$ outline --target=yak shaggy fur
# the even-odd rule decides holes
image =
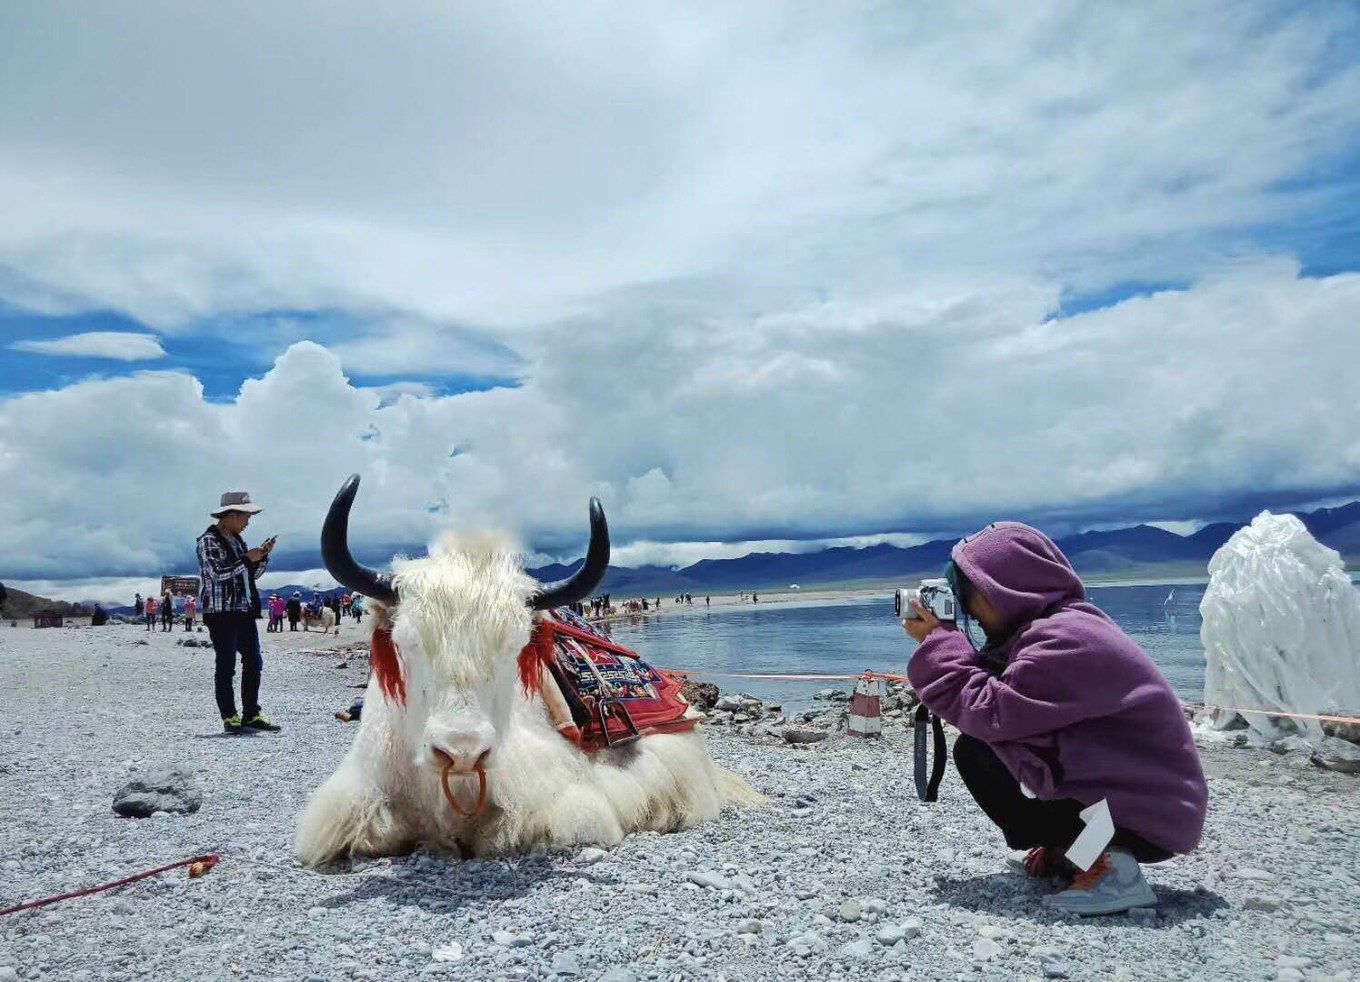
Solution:
[[[538,694],[526,692],[518,677],[517,656],[530,637],[533,622],[528,602],[540,587],[522,569],[519,554],[501,539],[482,537],[444,539],[429,557],[396,561],[393,568],[401,603],[391,612],[375,604],[374,629],[390,624],[404,676],[406,700],[386,696],[375,675],[368,686],[358,734],[337,770],[311,796],[296,831],[295,852],[301,863],[313,867],[351,855],[381,856],[402,854],[421,844],[436,850],[477,856],[583,844],[613,845],[634,830],[682,830],[716,818],[724,805],[755,806],[765,800],[740,777],[719,766],[709,754],[701,731],[646,735],[631,745],[587,754],[563,738],[553,727]],[[483,814],[464,818],[455,813],[444,798],[437,768],[422,762],[422,736],[428,713],[459,704],[473,690],[490,713],[497,733],[485,765],[489,785]],[[455,778],[475,793],[476,779]]]

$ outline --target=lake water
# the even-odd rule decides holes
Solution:
[[[847,688],[853,683],[820,681],[801,682],[724,678],[718,673],[856,674],[867,669],[904,675],[910,650],[915,646],[893,615],[891,594],[845,600],[686,608],[656,617],[615,620],[611,634],[656,666],[714,673],[709,679],[723,691],[744,691],[781,703],[790,711],[810,707],[815,691],[831,686]],[[1198,703],[1203,697],[1205,661],[1201,643],[1199,606],[1206,584],[1090,586],[1088,596],[1151,654],[1181,698]]]

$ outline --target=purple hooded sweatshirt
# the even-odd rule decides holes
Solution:
[[[931,632],[912,655],[907,674],[925,706],[964,733],[988,743],[1015,778],[1041,799],[1074,799],[1086,806],[1107,798],[1114,824],[1174,853],[1187,853],[1200,842],[1207,804],[1207,787],[1192,735],[1178,699],[1148,654],[1103,612],[1085,600],[1084,586],[1059,548],[1039,531],[1021,523],[999,522],[954,546],[952,559],[1003,620],[1003,639],[983,649],[1007,664],[999,675],[987,669],[963,632],[944,628]]]

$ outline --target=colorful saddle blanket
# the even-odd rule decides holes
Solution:
[[[615,642],[604,633],[565,609],[553,609],[537,626],[530,644],[522,650],[519,661],[520,677],[527,690],[540,692],[560,733],[587,751],[622,745],[644,734],[693,730],[699,718],[681,693],[683,682],[652,668],[634,651]]]

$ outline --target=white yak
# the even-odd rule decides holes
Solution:
[[[323,559],[337,582],[372,599],[375,631],[391,630],[388,659],[376,655],[358,732],[340,766],[310,797],[296,831],[295,852],[301,862],[312,867],[350,855],[384,856],[404,853],[419,845],[475,856],[581,844],[615,845],[631,830],[681,830],[715,818],[724,805],[752,806],[764,800],[747,783],[712,760],[701,731],[647,734],[629,745],[586,753],[555,730],[542,699],[520,685],[517,657],[532,635],[533,611],[570,604],[588,596],[604,575],[609,556],[608,529],[598,500],[591,500],[591,540],[584,566],[569,579],[544,587],[524,572],[517,553],[504,541],[486,536],[444,539],[428,557],[397,561],[391,577],[363,568],[351,557],[347,542],[349,512],[360,480],[355,474],[340,488],[321,534]],[[441,775],[448,777],[451,796],[465,803],[456,809],[441,786]]]
[[[338,637],[339,631],[337,624],[335,612],[330,608],[323,605],[319,614],[312,614],[305,605],[300,616],[304,632],[310,631],[312,625],[320,628],[323,634],[328,634],[333,631]]]

